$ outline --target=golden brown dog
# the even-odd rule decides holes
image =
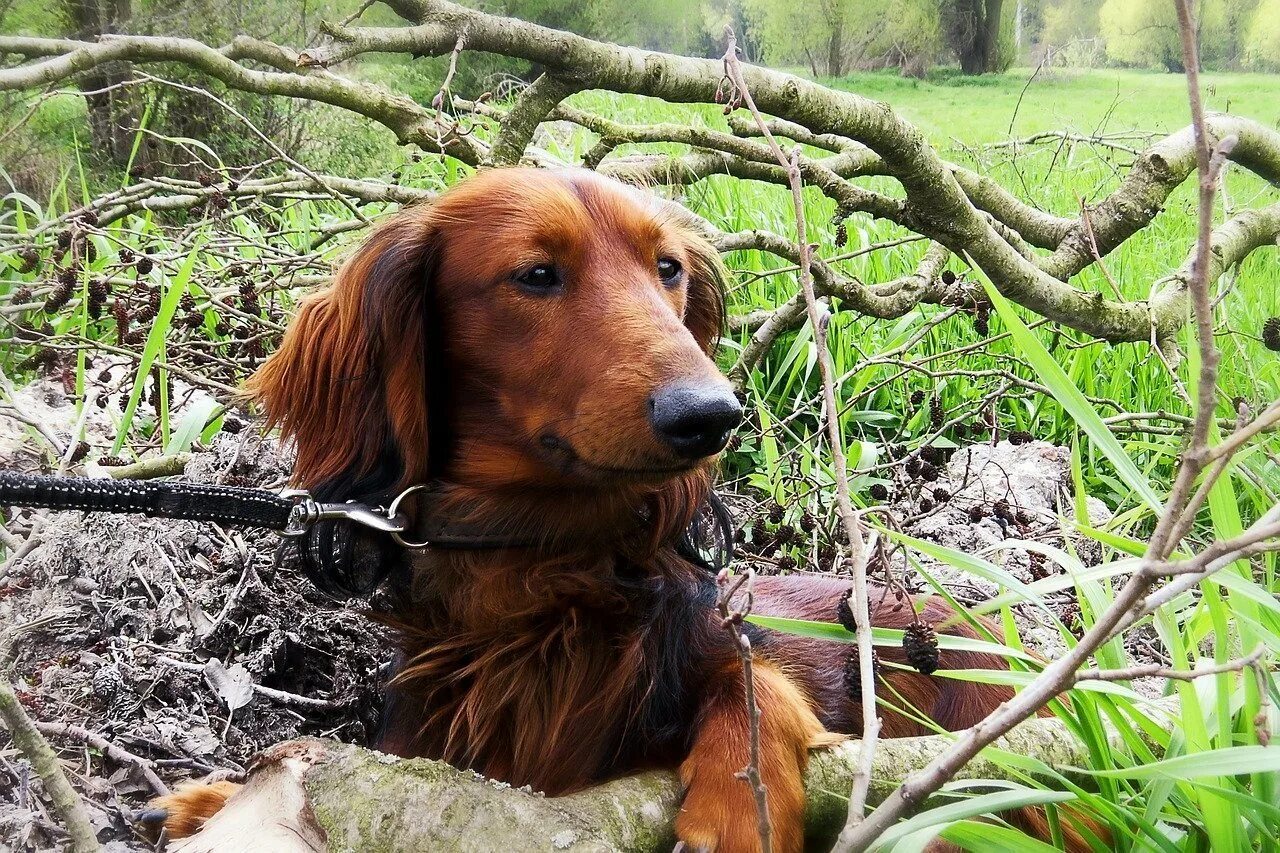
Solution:
[[[713,463],[742,412],[710,354],[721,330],[724,271],[717,254],[679,206],[580,170],[507,169],[481,172],[427,205],[403,211],[366,240],[327,290],[303,304],[281,347],[251,382],[251,390],[297,448],[296,484],[331,497],[367,499],[427,481],[445,484],[431,511],[462,523],[537,535],[534,547],[422,551],[413,557],[396,622],[402,641],[402,668],[390,687],[381,748],[400,755],[434,757],[555,796],[648,767],[676,767],[687,790],[675,831],[689,845],[733,853],[758,849],[753,798],[736,774],[747,763],[748,731],[742,670],[729,636],[714,613],[715,578],[677,544],[710,490]],[[843,682],[847,646],[754,630],[756,695],[762,708],[762,766],[777,851],[799,851],[804,842],[802,777],[809,748],[860,730],[860,711]],[[1011,694],[1007,689],[891,669],[880,690],[952,730],[975,723]],[[759,580],[756,612],[832,621],[847,582],[791,575]],[[162,801],[175,835],[191,831],[231,789],[182,793]],[[1000,668],[1003,661],[990,655],[943,651],[943,668]],[[885,709],[884,736],[928,733],[916,718]],[[904,627],[913,615],[890,600],[872,615],[880,626]],[[938,622],[951,613],[939,599],[919,602],[923,619]]]

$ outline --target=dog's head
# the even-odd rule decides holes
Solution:
[[[500,169],[480,173],[444,193],[433,203],[404,211],[376,230],[340,269],[334,286],[303,303],[278,352],[256,374],[249,388],[297,446],[296,483],[331,498],[363,498],[439,477],[476,492],[575,491],[595,496],[645,493],[704,472],[740,419],[741,407],[710,356],[722,326],[724,273],[718,254],[701,235],[695,218],[675,204],[581,170]]]

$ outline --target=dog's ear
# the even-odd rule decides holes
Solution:
[[[428,208],[406,210],[376,230],[341,267],[332,286],[302,303],[279,348],[248,382],[248,391],[264,408],[269,424],[280,426],[282,434],[297,445],[294,483],[328,499],[359,499],[424,479],[427,472],[427,312],[438,237]]]
[[[297,446],[293,483],[323,502],[359,501],[383,505],[404,486],[424,481],[428,475],[428,313],[439,238],[428,207],[406,210],[373,232],[341,267],[332,286],[302,303],[279,348],[248,382],[247,392],[263,406],[268,420]],[[305,573],[325,592],[343,597],[371,593],[401,562],[386,536],[373,535],[346,522],[323,522],[313,525],[301,540],[289,540]]]

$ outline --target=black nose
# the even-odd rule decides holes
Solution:
[[[728,387],[717,385],[671,384],[660,389],[650,397],[650,421],[659,438],[682,458],[695,459],[715,454],[725,447],[732,431],[742,419],[742,407]]]

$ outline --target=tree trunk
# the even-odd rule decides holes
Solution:
[[[843,70],[843,17],[837,9],[837,15],[833,23],[828,43],[827,62],[827,72],[829,76],[836,77],[840,76]]]
[[[126,63],[112,63],[96,67],[82,75],[79,80],[80,87],[86,94],[93,149],[116,165],[124,166],[132,150],[134,127],[137,122],[137,99],[132,89],[119,86],[131,77],[131,67]],[[131,0],[66,0],[66,12],[77,37],[95,40],[100,36],[124,31],[131,16]]]
[[[986,0],[985,4],[982,31],[983,65],[983,73],[998,71],[1000,30],[1002,22],[1002,0]]]
[[[424,850],[479,851],[524,849],[533,850],[651,853],[671,850],[675,840],[672,829],[682,792],[673,772],[651,771],[619,779],[564,797],[550,798],[526,789],[517,789],[437,761],[396,759],[351,745],[308,738],[275,745],[253,761],[246,784],[196,835],[169,844],[170,853],[224,853],[228,850],[271,849],[277,853],[358,852],[377,853]],[[805,777],[807,835],[817,849],[827,849],[844,823],[853,773],[859,765],[859,741],[853,740],[812,752]],[[1024,722],[996,742],[996,747],[1059,768],[1086,765],[1087,749],[1059,719],[1039,718]],[[952,746],[953,738],[949,735],[884,740],[877,745],[867,802],[876,804],[892,793],[902,780]],[[1017,773],[996,759],[978,756],[955,777],[1000,780]],[[1107,739],[1118,745],[1122,736],[1109,730]]]
[[[961,23],[954,29],[958,38],[957,50],[963,74],[976,75],[998,70],[999,56],[999,41],[1002,13],[1003,0],[972,0],[969,4],[953,11]]]

